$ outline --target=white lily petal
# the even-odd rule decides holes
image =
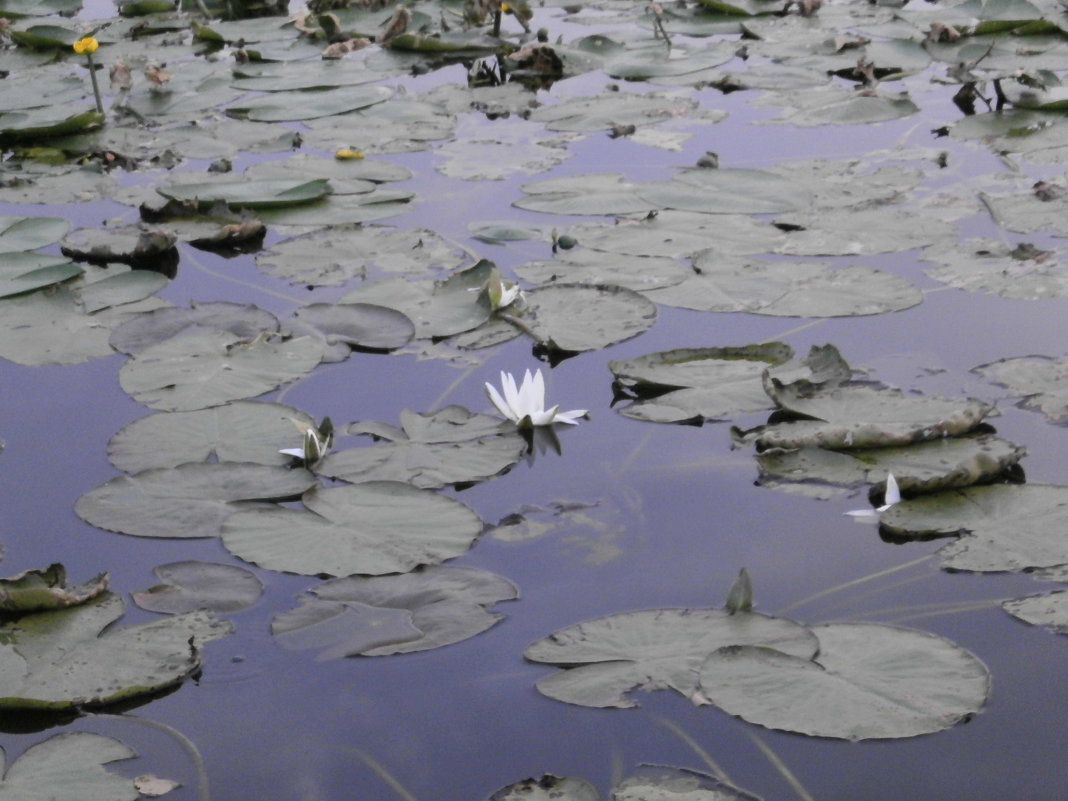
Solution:
[[[900,502],[901,496],[898,484],[892,473],[888,473],[884,497],[884,506],[880,507],[880,511],[884,510]]]
[[[517,388],[514,377],[510,374],[502,371],[501,374],[502,388],[505,401],[510,412],[507,416],[514,421],[521,419],[524,413],[521,398],[521,388]]]
[[[874,509],[853,510],[844,512],[845,515],[853,517],[857,522],[875,522],[878,518],[878,511]]]
[[[279,453],[297,458],[304,459],[304,448],[287,448],[285,449],[280,449]]]
[[[571,410],[564,412],[557,412],[554,421],[571,425],[577,425],[580,418],[584,417],[588,414],[588,410]]]
[[[486,392],[491,402],[502,416],[514,422],[518,422],[506,401],[500,394],[488,381],[485,385]]]

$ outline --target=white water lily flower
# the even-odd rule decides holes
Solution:
[[[587,410],[558,411],[559,405],[545,410],[544,402],[545,390],[543,377],[540,368],[532,375],[528,369],[521,384],[517,387],[514,377],[509,373],[501,372],[501,393],[489,383],[485,384],[487,393],[492,403],[501,414],[521,427],[546,426],[558,422],[576,425],[579,418],[587,415]]]
[[[875,522],[878,518],[879,514],[901,501],[901,497],[898,485],[896,480],[892,473],[888,473],[884,498],[884,504],[876,509],[868,509],[847,511],[845,514],[851,516],[860,522]]]

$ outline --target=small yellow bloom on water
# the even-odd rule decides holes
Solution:
[[[508,13],[512,10],[509,4],[503,1],[500,5],[500,9],[501,13]]]
[[[339,160],[345,160],[360,159],[364,157],[364,153],[361,151],[349,148],[342,148],[335,151],[335,158]]]
[[[73,44],[73,50],[79,54],[91,54],[97,51],[99,44],[97,40],[93,37],[85,37],[78,40]]]

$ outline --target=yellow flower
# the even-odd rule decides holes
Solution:
[[[511,12],[511,8],[509,4],[503,1],[500,5],[500,11],[503,13],[507,13]]]
[[[364,157],[363,152],[349,148],[342,148],[335,151],[335,158],[339,160],[345,160],[360,159]]]
[[[99,44],[95,38],[90,36],[80,39],[73,44],[74,51],[79,54],[91,54],[97,51]]]

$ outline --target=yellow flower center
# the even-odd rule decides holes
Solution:
[[[85,37],[78,40],[73,44],[73,50],[79,54],[91,54],[97,51],[99,44],[94,37]]]
[[[341,160],[360,159],[364,157],[363,152],[349,148],[342,148],[335,151],[335,158]]]

